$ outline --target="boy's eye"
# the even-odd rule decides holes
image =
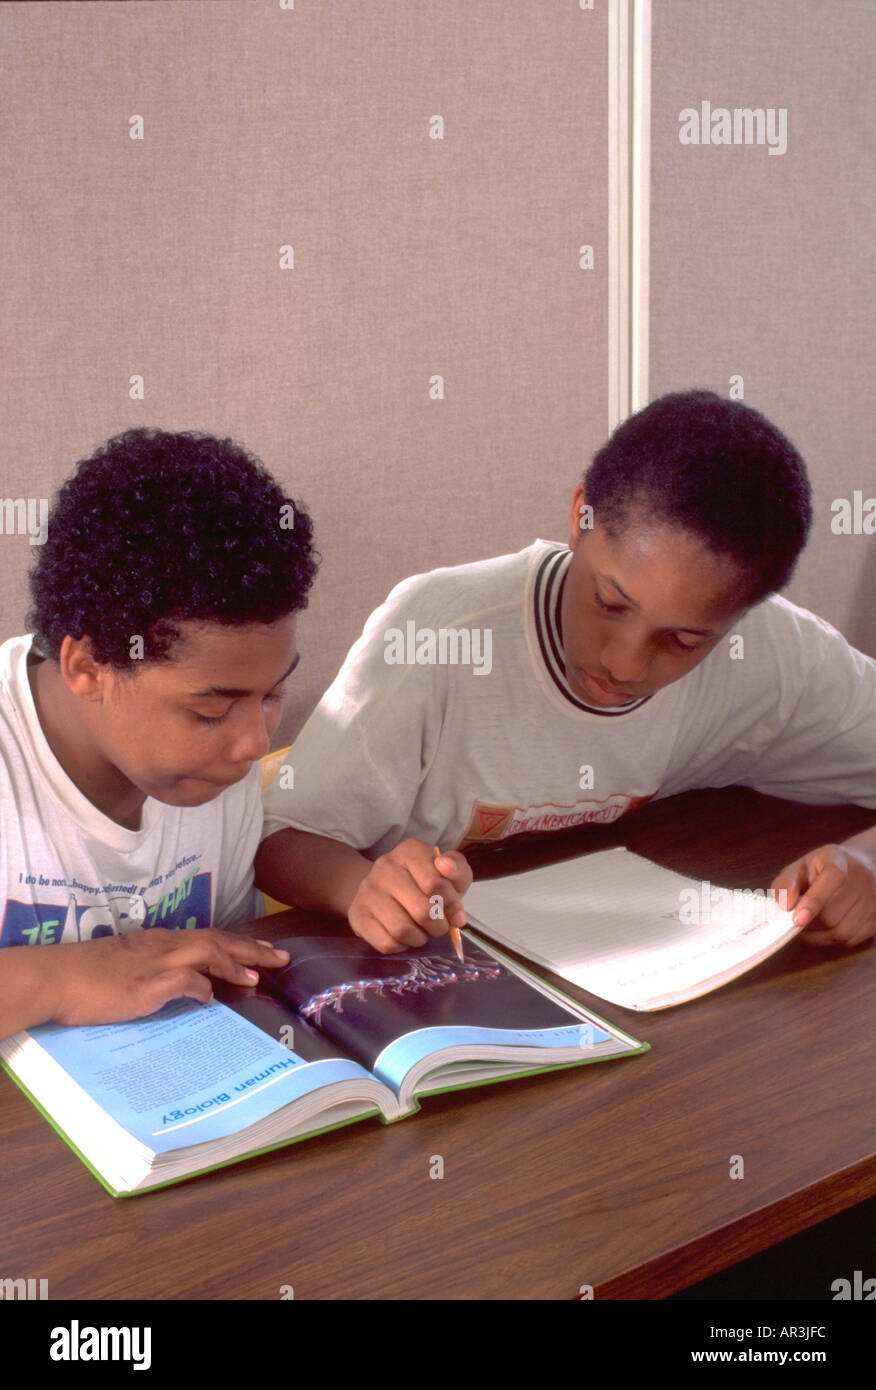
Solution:
[[[604,601],[596,591],[594,595],[596,603],[603,611],[615,613],[624,612],[625,605],[612,605]]]
[[[221,716],[215,717],[210,717],[194,712],[196,719],[202,724],[208,726],[214,726],[220,724],[226,720],[231,711],[231,706]],[[264,697],[264,703],[278,703],[283,701],[283,692],[278,692]]]
[[[597,605],[600,609],[608,613],[617,614],[626,611],[626,605],[613,605],[606,602],[600,595],[598,591],[594,591],[594,598]],[[673,634],[668,634],[670,641],[679,649],[687,653],[695,652],[700,644],[686,644]]]
[[[196,719],[201,723],[205,725],[217,725],[221,723],[227,718],[229,711],[226,711],[222,716],[216,717],[209,717],[196,713],[195,714]]]

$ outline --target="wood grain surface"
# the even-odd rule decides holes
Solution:
[[[286,1284],[298,1299],[573,1299],[588,1284],[598,1299],[662,1298],[876,1194],[872,1028],[876,983],[874,947],[819,950],[796,941],[743,978],[706,998],[657,1014],[633,1014],[563,985],[598,1013],[652,1044],[642,1056],[426,1099],[419,1114],[389,1127],[372,1121],[272,1152],[170,1188],[127,1199],[111,1199],[6,1075],[0,1075],[0,1275],[48,1279],[50,1299],[279,1299]],[[760,886],[805,849],[853,834],[876,821],[874,813],[859,809],[800,806],[733,788],[686,794],[646,806],[612,826],[524,838],[470,855],[478,877],[503,873],[618,844],[680,871],[733,887]],[[340,920],[292,911],[238,929],[265,937],[349,930]],[[732,1156],[744,1159],[744,1179],[730,1179]],[[429,1178],[436,1155],[444,1160],[444,1178]]]

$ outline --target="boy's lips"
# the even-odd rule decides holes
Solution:
[[[606,702],[621,704],[627,703],[637,698],[633,693],[608,687],[582,668],[576,668],[576,674],[581,685],[592,695]]]
[[[201,776],[188,775],[180,779],[183,781],[193,781],[205,785],[212,786],[219,790],[235,785],[247,775],[249,767],[245,771],[229,779],[224,779],[208,778]]]

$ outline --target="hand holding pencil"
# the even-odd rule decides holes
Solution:
[[[463,854],[456,850],[441,852],[437,846],[411,837],[378,858],[359,881],[347,913],[353,931],[381,953],[391,953],[425,945],[431,937],[444,936],[449,928],[457,958],[464,959],[458,929],[467,925],[463,897],[474,877]]]

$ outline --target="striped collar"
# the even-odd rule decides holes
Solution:
[[[539,563],[534,588],[534,610],[535,632],[544,664],[552,681],[564,698],[578,710],[610,718],[616,718],[637,709],[652,696],[648,696],[622,707],[609,708],[593,705],[572,691],[566,678],[562,638],[561,609],[563,591],[572,554],[567,547],[559,545],[547,553]]]

